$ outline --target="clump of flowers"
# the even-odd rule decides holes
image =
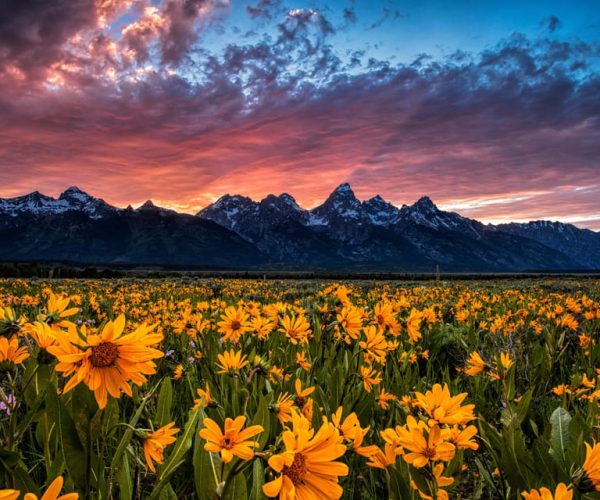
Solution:
[[[385,450],[375,448],[370,456],[368,465],[378,468],[383,468],[394,464],[396,457],[402,457],[402,460],[416,469],[427,469],[426,477],[430,486],[430,492],[420,490],[414,481],[413,485],[423,498],[428,498],[437,490],[437,499],[445,499],[449,497],[443,487],[453,484],[454,479],[443,475],[446,464],[454,458],[457,450],[478,450],[478,444],[474,439],[477,433],[477,427],[468,424],[475,419],[473,404],[462,405],[468,393],[452,396],[447,385],[435,384],[431,390],[424,393],[416,392],[413,398],[407,403],[413,413],[407,416],[405,424],[383,430],[380,434],[385,443]]]

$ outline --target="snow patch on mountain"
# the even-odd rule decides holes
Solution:
[[[23,213],[27,213],[38,216],[58,214],[65,213],[71,211],[80,211],[87,214],[90,218],[99,219],[103,217],[107,211],[114,211],[115,209],[100,199],[94,198],[74,186],[65,190],[57,199],[42,194],[36,191],[24,196],[4,199],[0,199],[0,213],[9,215],[15,217]]]

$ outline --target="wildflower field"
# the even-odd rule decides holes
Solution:
[[[275,497],[283,499],[559,499],[600,498],[600,280],[550,280],[416,283],[396,282],[260,281],[184,278],[152,280],[0,280],[0,499],[261,499]]]

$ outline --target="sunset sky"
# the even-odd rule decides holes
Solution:
[[[336,0],[5,0],[0,3],[0,197],[13,197],[36,190],[55,196],[72,184],[119,207],[152,199],[156,204],[193,213],[226,193],[247,195],[259,199],[270,193],[290,192],[306,208],[319,204],[335,186],[348,180],[360,199],[379,194],[395,204],[411,203],[426,194],[441,207],[488,222],[539,219],[563,220],[600,231],[600,12],[597,1]]]

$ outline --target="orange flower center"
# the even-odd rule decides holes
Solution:
[[[285,475],[290,478],[294,485],[298,484],[303,483],[304,477],[307,471],[305,457],[301,453],[296,453],[294,457],[293,463],[289,466],[284,466],[282,472]]]
[[[90,357],[90,361],[94,367],[101,368],[112,366],[118,357],[119,353],[117,345],[111,342],[104,342],[92,347],[92,353]]]
[[[240,329],[241,325],[241,323],[239,321],[235,320],[231,322],[231,328],[232,330],[236,330]]]
[[[434,458],[436,454],[436,450],[435,448],[427,447],[423,450],[422,455],[431,460],[432,459]]]
[[[228,450],[232,448],[235,444],[235,440],[230,436],[225,436],[222,443],[222,447]]]

